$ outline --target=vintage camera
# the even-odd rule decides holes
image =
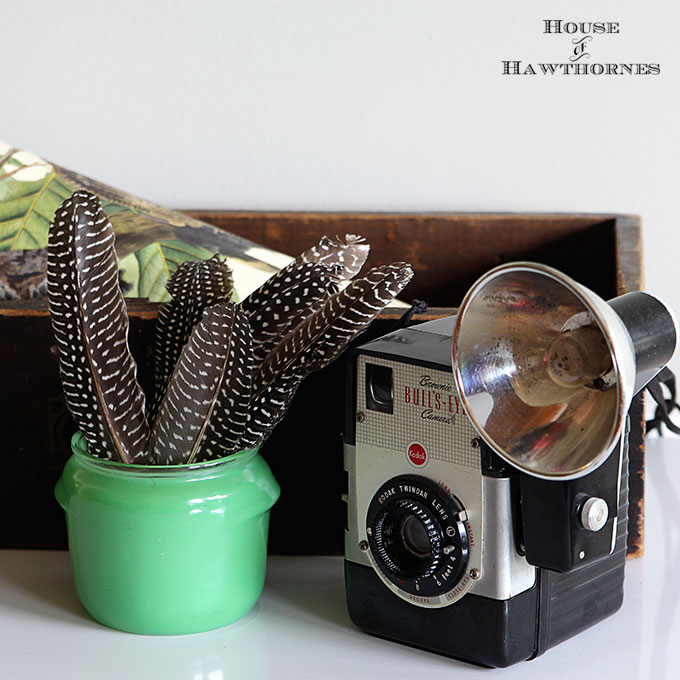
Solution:
[[[538,264],[514,263],[493,269],[475,284],[462,302],[458,315],[400,330],[355,349],[349,363],[345,459],[348,482],[345,563],[348,611],[354,623],[369,633],[485,666],[501,667],[534,657],[615,612],[622,604],[628,503],[627,413],[632,397],[672,358],[678,332],[673,315],[659,299],[637,291],[606,302],[559,271]]]

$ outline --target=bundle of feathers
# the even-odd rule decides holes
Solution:
[[[208,260],[185,262],[179,267],[166,287],[173,299],[159,309],[154,350],[155,392],[147,410],[144,394],[136,378],[136,365],[128,347],[128,316],[119,283],[113,229],[96,195],[79,190],[57,210],[49,235],[47,277],[51,321],[59,350],[61,379],[68,407],[87,441],[89,453],[101,458],[136,464],[188,464],[218,458],[261,445],[281,419],[301,382],[307,375],[328,365],[399,293],[414,275],[408,264],[400,263],[377,267],[356,279],[370,251],[363,238],[349,235],[337,242],[326,237],[275,275],[240,304],[231,303],[233,283],[230,269],[216,256]]]

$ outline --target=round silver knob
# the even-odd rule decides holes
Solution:
[[[596,532],[602,529],[608,521],[608,508],[607,504],[602,498],[596,497],[590,497],[583,503],[580,514],[580,520],[584,528],[590,531]]]

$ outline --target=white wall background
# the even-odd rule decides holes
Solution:
[[[630,212],[643,215],[648,288],[662,295],[680,312],[680,235],[677,224],[680,171],[680,44],[677,39],[680,4],[666,0],[651,3],[580,0],[545,2],[534,0],[461,2],[457,0],[233,1],[119,0],[102,4],[86,0],[0,0],[0,138],[130,192],[177,208],[361,210],[572,211]],[[591,61],[661,62],[662,75],[642,77],[502,77],[500,60],[567,61],[571,37],[543,35],[542,19],[620,21],[620,35],[594,37]]]

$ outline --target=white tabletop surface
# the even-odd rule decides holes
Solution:
[[[92,621],[78,602],[73,588],[67,552],[0,550],[0,679],[5,680],[35,679],[198,680],[312,678],[378,679],[451,677],[466,678],[498,673],[508,678],[591,679],[680,678],[680,438],[648,439],[645,558],[627,562],[624,607],[614,616],[534,660],[503,670],[487,670],[369,636],[355,629],[347,617],[344,601],[343,564],[340,557],[270,557],[267,583],[263,595],[253,611],[237,623],[217,631],[182,637],[144,637],[112,631]]]

